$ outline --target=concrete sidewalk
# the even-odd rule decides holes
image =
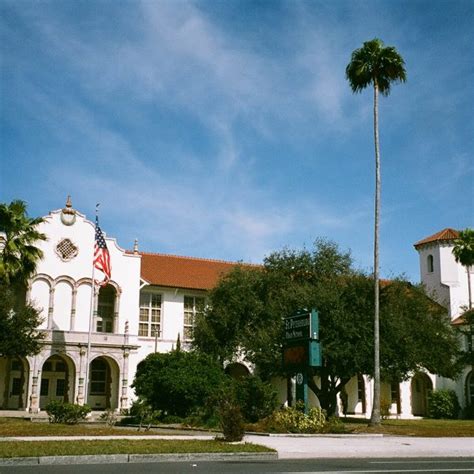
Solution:
[[[474,457],[474,438],[470,437],[444,438],[430,438],[387,436],[360,436],[356,435],[334,436],[329,437],[323,436],[306,437],[282,436],[275,437],[271,436],[247,435],[245,441],[266,446],[277,450],[279,459],[328,458],[381,458],[398,457],[402,458],[413,457]]]
[[[276,450],[280,459],[327,458],[379,458],[398,457],[402,458],[415,457],[474,457],[474,438],[470,437],[446,438],[430,438],[369,435],[301,435],[280,435],[276,436],[248,434],[244,437],[245,442],[263,445]],[[134,440],[142,439],[209,440],[214,439],[215,435],[154,435],[132,436],[123,435],[113,436],[61,436],[39,437],[1,437],[0,441],[49,441],[103,440],[124,439]],[[210,454],[209,459],[214,458]]]

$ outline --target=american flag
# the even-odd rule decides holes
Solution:
[[[98,219],[96,216],[95,236],[94,257],[93,263],[94,267],[104,273],[104,279],[100,282],[97,283],[101,286],[105,286],[111,278],[111,270],[110,255],[102,232],[99,226]]]

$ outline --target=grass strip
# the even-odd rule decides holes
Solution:
[[[375,433],[391,435],[426,437],[474,437],[474,420],[438,420],[432,419],[410,420],[384,420],[380,426],[376,427],[371,427],[367,425],[367,420],[355,420],[345,419],[345,425],[349,432],[356,433]]]
[[[85,455],[120,454],[161,454],[194,453],[223,453],[246,452],[250,453],[265,452],[273,452],[274,450],[263,446],[249,443],[234,444],[213,440],[96,440],[92,441],[76,441],[72,442],[62,441],[56,441],[0,442],[0,458],[50,456]]]
[[[200,432],[179,431],[171,429],[159,428],[146,431],[142,428],[139,432],[136,427],[99,425],[95,424],[80,424],[74,425],[56,424],[52,424],[48,422],[30,422],[32,421],[16,418],[0,418],[0,437],[23,436],[96,436],[127,435],[131,436],[138,435],[174,435],[178,434],[187,435],[200,434]],[[204,429],[202,434],[208,434]]]

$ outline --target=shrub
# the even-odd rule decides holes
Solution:
[[[110,409],[106,409],[104,413],[102,413],[99,419],[104,422],[109,426],[114,426],[117,422],[117,416],[114,410]]]
[[[335,416],[332,416],[327,419],[325,424],[322,430],[325,433],[339,434],[343,433],[347,433],[347,430],[344,424],[339,417]]]
[[[267,422],[269,430],[278,432],[301,433],[317,433],[325,430],[326,422],[326,416],[324,411],[318,407],[313,407],[309,409],[308,414],[305,414],[299,402],[295,407],[286,407],[276,411],[269,418]]]
[[[460,407],[455,390],[440,389],[432,391],[429,395],[429,417],[437,419],[455,419],[459,416]]]
[[[61,401],[51,400],[46,407],[46,411],[48,414],[50,423],[77,424],[80,420],[84,420],[91,411],[91,408],[87,405],[82,405],[60,402]]]
[[[234,380],[236,402],[240,405],[243,416],[246,422],[253,423],[270,415],[274,411],[278,404],[277,398],[277,394],[273,386],[264,382],[257,376],[249,376]]]
[[[243,418],[240,407],[234,398],[232,397],[227,399],[221,399],[218,406],[218,414],[220,419],[220,423],[223,433],[225,441],[232,442],[241,441],[244,435],[244,429]]]
[[[161,414],[161,412],[153,409],[145,400],[139,399],[133,402],[129,412],[131,417],[134,422],[139,424],[138,431],[145,425],[145,431],[149,430],[152,424],[158,421]]]
[[[221,366],[209,357],[195,352],[184,352],[177,349],[168,353],[161,353],[151,354],[145,359],[139,363],[133,385],[137,396],[147,402],[153,410],[160,410],[171,416],[186,417],[204,405],[206,399],[222,384],[226,377]]]

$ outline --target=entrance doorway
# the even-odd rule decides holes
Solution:
[[[42,375],[40,385],[40,409],[44,409],[49,402],[53,400],[68,402],[73,400],[74,378],[75,376],[73,362],[67,357],[58,355],[53,355],[44,362],[42,369]]]
[[[428,400],[429,393],[432,391],[433,387],[431,379],[427,375],[423,373],[417,373],[413,378],[411,382],[411,394],[412,414],[415,416],[427,416],[429,407]]]
[[[109,357],[101,356],[91,361],[89,369],[89,378],[87,404],[94,410],[118,409],[119,371],[117,363]]]

